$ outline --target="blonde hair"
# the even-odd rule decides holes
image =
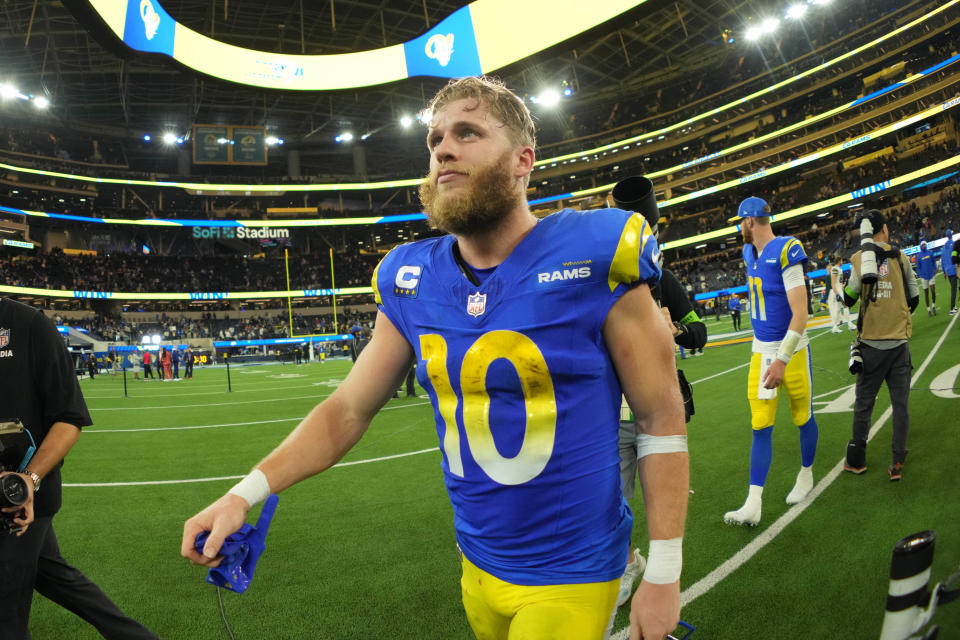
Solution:
[[[506,87],[501,79],[488,76],[469,76],[452,80],[433,97],[427,109],[429,114],[434,114],[456,100],[470,98],[478,101],[476,108],[482,103],[486,104],[491,112],[507,129],[511,139],[516,145],[536,148],[536,131],[532,116],[529,110],[520,98]]]

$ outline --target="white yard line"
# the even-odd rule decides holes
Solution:
[[[121,429],[99,428],[87,427],[83,429],[84,433],[131,433],[165,431],[205,429],[238,426],[244,426],[303,420],[303,415],[295,417],[278,419],[243,422],[200,425],[175,426],[171,427],[148,427]],[[401,409],[429,404],[429,402],[421,402],[419,403],[411,403],[406,405],[390,406],[382,408],[381,411]]]
[[[242,479],[245,475],[230,475],[225,476],[202,478],[170,480],[97,483],[64,483],[63,487],[108,487],[131,486],[158,485],[210,482]],[[438,451],[437,446],[432,448],[375,458],[352,461],[335,464],[332,468],[351,466],[384,461],[413,456]]]

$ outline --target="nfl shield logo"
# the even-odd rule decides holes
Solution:
[[[9,344],[10,334],[10,329],[0,329],[0,348],[4,348]]]
[[[467,305],[467,313],[473,317],[477,317],[483,314],[485,310],[486,294],[482,294],[478,292],[468,296]]]

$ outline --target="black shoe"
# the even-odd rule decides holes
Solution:
[[[893,482],[900,481],[902,476],[903,463],[899,462],[891,464],[887,471],[890,481]]]
[[[857,475],[861,475],[866,472],[867,468],[866,465],[859,467],[855,467],[851,466],[845,462],[843,468],[843,470],[851,473]]]

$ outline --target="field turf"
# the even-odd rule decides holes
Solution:
[[[774,459],[766,487],[762,523],[754,530],[724,525],[722,513],[739,507],[746,496],[751,435],[745,390],[750,343],[706,348],[704,356],[679,361],[695,391],[697,414],[688,426],[691,457],[691,490],[685,540],[683,619],[697,628],[692,640],[878,638],[883,617],[891,550],[900,537],[929,528],[939,533],[932,581],[943,580],[960,566],[960,448],[957,377],[960,372],[960,329],[947,313],[942,284],[939,316],[928,318],[921,305],[914,317],[910,450],[901,483],[887,480],[892,426],[886,389],[882,390],[872,417],[880,430],[868,448],[868,472],[859,478],[839,471],[851,425],[854,378],[846,371],[850,332],[834,335],[825,328],[811,328],[816,416],[820,427],[815,498],[790,509],[784,502],[799,467],[799,442],[784,401],[774,430]],[[175,382],[127,380],[129,397],[123,397],[123,378],[106,375],[81,382],[94,422],[65,461],[64,507],[54,521],[64,556],[94,580],[127,612],[167,640],[228,638],[219,615],[215,588],[203,582],[204,572],[178,556],[183,521],[228,488],[274,446],[350,371],[349,359],[322,363],[231,367],[232,392],[228,392],[225,368],[196,369],[194,380]],[[225,611],[237,639],[472,639],[459,599],[459,566],[430,407],[420,388],[420,398],[391,400],[341,465],[283,493],[252,587],[243,595],[224,592]],[[90,640],[100,636],[80,620],[37,595],[31,625],[34,639]],[[960,603],[940,610],[941,638],[960,638]],[[642,499],[637,491],[634,543],[646,552]],[[712,336],[730,332],[730,319],[706,320]],[[616,630],[627,625],[626,606],[618,614]]]

